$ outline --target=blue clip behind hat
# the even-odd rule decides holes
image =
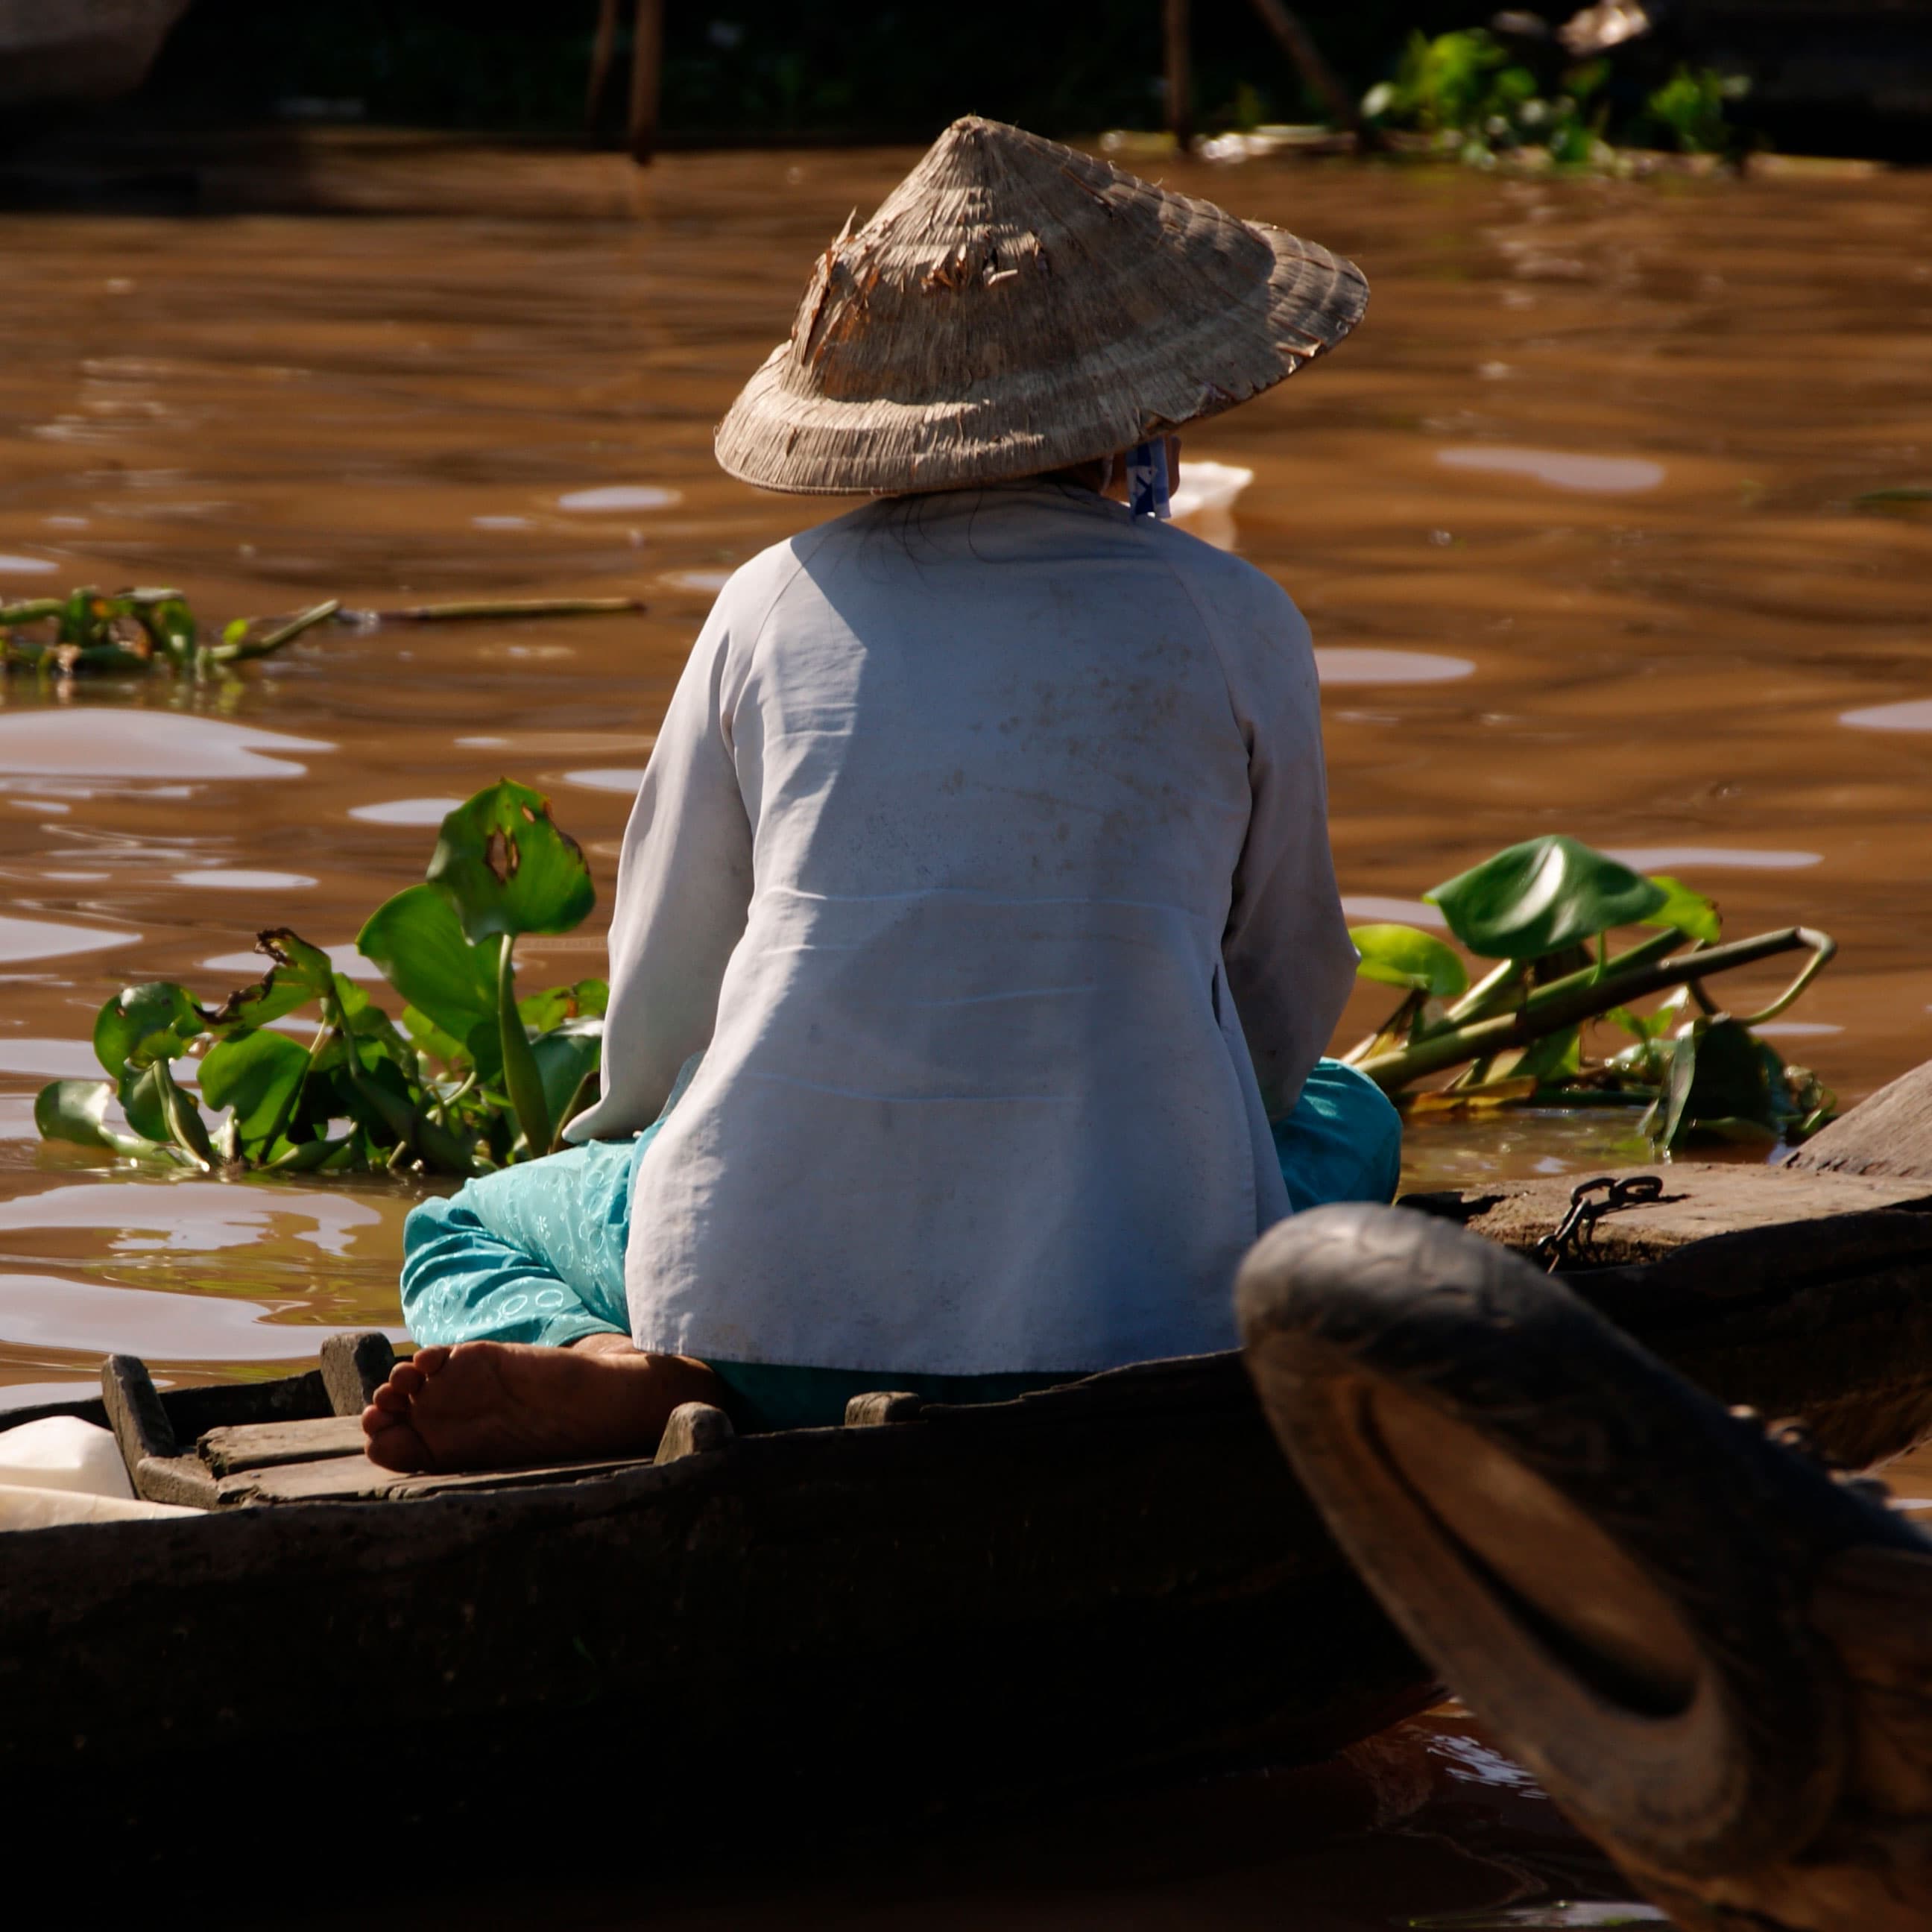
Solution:
[[[1135,516],[1150,516],[1163,520],[1172,518],[1166,439],[1158,439],[1133,446],[1126,459],[1130,512]]]

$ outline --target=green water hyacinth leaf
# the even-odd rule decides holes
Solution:
[[[1486,958],[1528,960],[1589,941],[1610,928],[1648,920],[1666,902],[1666,891],[1623,864],[1565,835],[1550,835],[1513,846],[1423,895],[1441,909],[1454,937],[1471,951]]]
[[[168,1118],[161,1072],[168,1064],[165,1059],[156,1059],[139,1068],[130,1065],[124,1071],[118,1086],[118,1096],[128,1124],[137,1135],[148,1141],[166,1144],[172,1138]]]
[[[257,935],[257,947],[274,962],[278,984],[290,988],[304,988],[310,998],[325,999],[334,992],[336,977],[332,964],[326,953],[305,941],[289,928],[264,930]]]
[[[357,938],[356,945],[416,1011],[424,1016],[450,1041],[462,1042],[479,1023],[496,1024],[496,962],[489,947],[475,946],[466,938],[454,906],[446,893],[427,884],[408,889],[386,902],[366,922]]]
[[[260,1028],[314,1002],[319,996],[311,975],[272,964],[259,982],[230,992],[220,1006],[202,1015],[208,1030],[218,1036],[235,1030]],[[258,938],[256,950],[264,950]]]
[[[1714,904],[1711,899],[1692,890],[1669,874],[1651,875],[1650,882],[1666,893],[1664,902],[1642,922],[1650,926],[1676,928],[1691,938],[1715,945],[1721,938],[1721,925]]]
[[[1397,923],[1374,923],[1349,928],[1349,937],[1362,956],[1357,969],[1358,976],[1377,982],[1424,992],[1436,998],[1454,998],[1467,990],[1467,972],[1459,956],[1442,940],[1420,929]]]
[[[200,1064],[202,1095],[212,1108],[232,1108],[238,1137],[244,1147],[272,1139],[290,1109],[309,1066],[308,1051],[286,1035],[269,1030],[236,1032],[212,1048]]]
[[[202,1031],[203,1024],[196,1005],[187,989],[173,982],[151,982],[124,988],[104,1006],[97,1018],[92,1042],[97,1058],[106,1073],[118,1080],[130,1059],[140,1052],[146,1059],[178,1057],[185,1049],[186,1042]]]
[[[1688,1140],[1700,1137],[1734,1141],[1774,1141],[1794,1112],[1785,1088],[1783,1065],[1776,1054],[1738,1021],[1719,1018],[1698,1026],[1674,1042],[1658,1141],[1665,1151],[1674,1150]]]
[[[532,1041],[532,1053],[542,1084],[548,1118],[553,1124],[567,1123],[569,1105],[587,1074],[599,1065],[603,1030],[602,1019],[568,1021]]]
[[[106,1114],[116,1095],[112,1082],[80,1079],[57,1080],[41,1089],[34,1102],[35,1126],[44,1138],[122,1153],[152,1150],[152,1144],[136,1136],[122,1133],[106,1125]]]
[[[446,817],[427,874],[429,882],[448,896],[470,940],[566,932],[581,922],[595,905],[595,890],[581,847],[554,824],[548,799],[530,788],[505,780],[476,796]]]

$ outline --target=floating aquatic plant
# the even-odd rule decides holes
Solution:
[[[270,656],[317,626],[330,622],[364,630],[389,623],[608,614],[642,610],[640,601],[628,598],[467,600],[382,610],[351,610],[331,598],[291,616],[234,619],[213,637],[205,634],[181,592],[170,589],[130,589],[110,593],[84,586],[64,596],[0,604],[0,668],[57,676],[166,670],[200,682],[229,674],[241,663]]]
[[[1799,926],[1725,943],[1713,903],[1668,875],[1646,876],[1574,838],[1552,835],[1516,844],[1424,894],[1468,953],[1496,963],[1472,985],[1462,955],[1437,935],[1401,924],[1353,928],[1363,977],[1402,988],[1405,997],[1386,1022],[1345,1058],[1412,1107],[1473,1108],[1508,1104],[1645,1106],[1645,1130],[1666,1153],[1694,1138],[1802,1138],[1831,1117],[1835,1100],[1809,1070],[1789,1065],[1750,1029],[1786,1010],[1835,952],[1827,935]],[[1783,994],[1760,1011],[1741,1017],[1723,1010],[1705,983],[1729,970],[1802,950],[1812,956]],[[1582,1028],[1598,1018],[1619,1028],[1630,1043],[1600,1063],[1585,1060]],[[1610,933],[1634,926],[1658,929],[1613,953]],[[1448,1084],[1425,1093],[1420,1083],[1460,1069]],[[1649,1013],[1636,1004],[1661,992],[1668,997]]]
[[[519,937],[572,930],[593,908],[595,892],[582,849],[553,822],[547,800],[507,780],[479,793],[444,819],[424,883],[395,895],[369,917],[356,944],[405,1003],[394,1018],[317,948],[287,928],[261,932],[256,948],[270,963],[261,980],[206,1006],[182,985],[161,981],[126,987],[100,1010],[92,1042],[106,1078],[56,1080],[37,1096],[35,1121],[44,1138],[200,1168],[310,1172],[390,1168],[465,1176],[546,1153],[594,1092],[608,988],[593,979],[518,998],[513,952]],[[307,1012],[316,1028],[307,1045],[283,1024]],[[175,1072],[185,1060],[196,1063],[201,1104]]]
[[[1415,138],[1430,150],[1486,167],[1505,158],[1565,168],[1616,166],[1622,148],[1660,144],[1686,155],[1730,154],[1737,149],[1739,134],[1727,111],[1748,92],[1748,81],[1712,70],[1678,67],[1670,80],[1618,112],[1610,85],[1612,64],[1602,56],[1529,64],[1502,38],[1486,28],[1475,28],[1436,35],[1412,33],[1394,76],[1370,89],[1362,103],[1364,117],[1372,126]],[[1548,44],[1552,53],[1566,44],[1560,34]]]

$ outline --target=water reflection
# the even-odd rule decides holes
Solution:
[[[1610,855],[1628,866],[1646,872],[1673,871],[1678,868],[1718,869],[1802,869],[1822,863],[1822,855],[1811,851],[1698,845],[1609,848]]]
[[[189,1180],[166,1184],[124,1180],[98,1183],[73,1183],[0,1202],[0,1233],[30,1228],[91,1228],[115,1231],[110,1251],[122,1253],[159,1249],[202,1252],[256,1245],[271,1232],[308,1243],[338,1259],[350,1253],[354,1229],[380,1227],[383,1217],[374,1206],[352,1193],[299,1190],[268,1183],[238,1186]]]
[[[1839,722],[1844,725],[1865,730],[1909,732],[1932,731],[1932,699],[1919,699],[1846,711],[1840,714]]]
[[[566,494],[557,499],[560,508],[574,512],[611,512],[658,509],[675,506],[682,500],[681,490],[653,485],[609,485],[580,490]]]
[[[299,1300],[265,1304],[226,1295],[108,1286],[76,1278],[8,1270],[0,1276],[0,1328],[11,1349],[31,1354],[44,1350],[102,1358],[111,1352],[128,1352],[158,1361],[218,1359],[240,1363],[276,1362],[313,1355],[328,1334],[354,1328],[306,1320]]]
[[[1447,920],[1438,907],[1425,901],[1373,896],[1346,895],[1342,901],[1346,916],[1353,923],[1390,922],[1447,928]]]
[[[1437,452],[1437,463],[1450,468],[1528,476],[1550,487],[1562,490],[1610,495],[1633,494],[1655,488],[1665,479],[1665,466],[1648,459],[1610,458],[1577,453],[1478,445],[1454,446]]]
[[[105,1077],[89,1040],[11,1037],[0,1033],[0,1072],[36,1076],[44,1079]],[[7,1204],[0,1202],[0,1212],[4,1212]]]
[[[202,868],[177,872],[173,875],[176,883],[189,886],[226,890],[299,890],[314,886],[318,881],[310,875],[262,869],[235,868]]]
[[[12,554],[0,554],[0,573],[11,574],[44,574],[54,573],[59,566],[52,560],[29,556]]]
[[[0,914],[0,961],[17,962],[68,956],[137,944],[141,934]]]
[[[561,782],[585,789],[634,796],[645,776],[643,768],[595,768],[566,772],[560,775]]]
[[[1471,675],[1476,666],[1466,658],[1418,652],[1353,646],[1317,647],[1314,653],[1320,681],[1324,686],[1425,684],[1455,680]]]
[[[295,778],[307,771],[307,764],[277,754],[326,752],[336,748],[331,742],[208,718],[158,710],[126,710],[91,704],[84,707],[14,710],[0,715],[0,773],[119,779]]]
[[[459,799],[437,797],[397,800],[350,808],[347,816],[364,822],[391,826],[440,826],[444,818],[464,802]]]

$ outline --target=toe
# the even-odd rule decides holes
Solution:
[[[400,1425],[400,1418],[380,1404],[379,1400],[373,1400],[361,1414],[361,1425],[365,1435],[372,1437],[386,1430]],[[379,1389],[376,1395],[379,1399],[383,1391]]]
[[[450,1346],[437,1345],[418,1349],[406,1364],[399,1364],[398,1366],[408,1366],[424,1377],[434,1376],[440,1372],[448,1362],[452,1352]]]
[[[370,1462],[393,1472],[406,1473],[428,1470],[433,1467],[433,1456],[424,1440],[408,1424],[392,1419],[388,1426],[365,1438],[364,1452]]]
[[[394,1392],[404,1401],[418,1393],[425,1384],[427,1378],[420,1370],[408,1361],[400,1361],[393,1366],[383,1386],[384,1390]]]

